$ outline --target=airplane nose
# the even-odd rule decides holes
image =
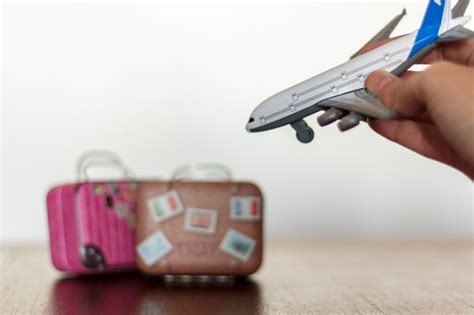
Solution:
[[[252,117],[251,116],[246,126],[246,130],[249,132],[251,132],[251,128],[250,127],[251,123],[252,123],[256,120]]]

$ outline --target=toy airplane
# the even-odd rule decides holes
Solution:
[[[368,118],[381,119],[392,119],[396,117],[396,113],[383,105],[380,101],[365,90],[365,80],[369,74],[377,70],[385,70],[399,76],[436,47],[440,43],[464,40],[473,36],[474,32],[462,27],[470,20],[470,16],[464,16],[470,0],[459,0],[451,12],[449,0],[430,0],[420,30],[394,40],[362,55],[358,52],[347,62],[285,90],[269,98],[260,104],[252,113],[246,128],[248,132],[260,132],[284,126],[289,124],[295,129],[297,139],[304,144],[312,141],[314,137],[314,132],[303,119],[308,116],[320,111],[326,112],[317,119],[320,126],[326,126],[340,119],[338,126],[341,131],[349,130]],[[407,12],[403,10],[401,14],[396,17],[366,44],[389,38],[394,29]]]

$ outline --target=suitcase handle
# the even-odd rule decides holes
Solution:
[[[83,154],[77,161],[76,174],[79,181],[88,181],[89,179],[88,169],[92,167],[100,166],[101,167],[111,167],[119,170],[126,179],[132,179],[136,178],[130,168],[128,168],[121,158],[113,152],[104,150],[95,150],[93,151],[89,151]]]
[[[181,180],[203,178],[209,179],[210,178],[214,179],[215,175],[219,175],[224,181],[232,181],[232,171],[226,166],[222,164],[216,163],[198,163],[194,164],[186,165],[176,168],[171,175],[172,181]]]

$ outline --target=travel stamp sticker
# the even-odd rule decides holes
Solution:
[[[99,196],[103,194],[104,192],[105,194],[105,189],[103,185],[99,184],[95,184],[92,186],[92,190],[94,194]]]
[[[220,245],[220,249],[225,252],[243,261],[248,261],[252,254],[256,245],[256,241],[249,237],[233,229],[229,229],[223,239]]]
[[[109,186],[111,190],[114,194],[119,194],[121,191],[119,184],[115,182],[111,182],[110,181]]]
[[[188,231],[207,234],[213,234],[216,232],[217,220],[218,215],[217,211],[213,210],[194,208],[186,208],[185,218],[184,229]]]
[[[157,197],[148,200],[148,206],[151,213],[156,222],[161,222],[175,216],[183,212],[184,208],[182,203],[177,192],[173,190],[174,191],[169,191]]]
[[[165,256],[172,250],[172,246],[166,237],[163,232],[159,231],[154,233],[137,245],[136,249],[138,254],[142,260],[147,266],[151,266]]]
[[[260,220],[261,216],[261,201],[260,197],[250,196],[235,196],[230,199],[230,218],[234,220],[253,221]]]
[[[116,203],[114,207],[115,212],[119,218],[126,218],[128,215],[130,211],[129,209],[129,205],[126,203],[120,202],[120,201]]]

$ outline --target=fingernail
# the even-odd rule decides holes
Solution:
[[[381,91],[388,85],[394,82],[396,78],[396,77],[389,73],[384,71],[378,71],[375,73],[368,79],[367,84],[367,89],[372,92],[376,94],[377,94]]]

